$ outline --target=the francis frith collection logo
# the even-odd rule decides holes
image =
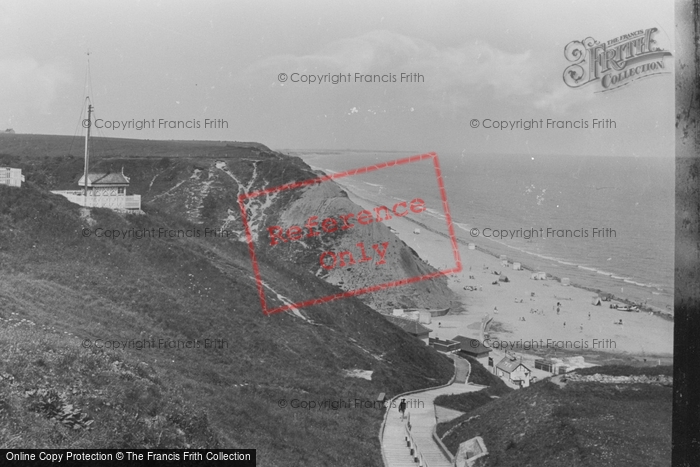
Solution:
[[[563,76],[564,81],[569,87],[578,88],[593,83],[597,84],[602,88],[598,92],[604,92],[619,88],[642,78],[671,72],[670,64],[665,63],[665,58],[671,56],[670,52],[659,47],[654,39],[658,29],[653,27],[645,30],[639,30],[601,43],[590,37],[580,41],[573,41],[566,45],[564,52],[565,58],[572,63],[565,70]]]

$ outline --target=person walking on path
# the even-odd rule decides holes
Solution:
[[[405,415],[406,405],[405,399],[402,399],[398,407],[398,409],[401,414],[401,420],[403,420]]]

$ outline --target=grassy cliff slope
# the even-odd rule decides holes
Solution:
[[[166,194],[187,175],[189,181],[197,165],[224,160],[228,166],[249,167],[242,159],[271,160],[257,164],[258,174],[268,171],[270,184],[307,174],[301,161],[274,154],[258,144],[111,141],[126,148],[94,164],[98,168],[124,166],[132,180],[130,191],[144,193],[146,216],[124,216],[104,209],[83,210],[47,189],[71,189],[83,163],[77,155],[66,155],[70,137],[12,137],[2,141],[0,165],[22,166],[28,181],[22,188],[0,187],[0,446],[8,448],[55,447],[257,447],[260,465],[381,465],[377,436],[383,409],[354,408],[356,401],[373,401],[379,392],[393,393],[445,383],[452,374],[452,362],[393,326],[359,300],[351,298],[266,317],[261,312],[246,243],[234,238],[97,238],[95,232],[166,229],[185,231],[203,227],[202,218],[192,219],[182,205]],[[287,262],[261,254],[261,269],[273,301],[336,293],[338,288]],[[347,376],[352,369],[373,371],[371,380]],[[208,212],[219,222],[223,208],[210,203]],[[314,400],[315,411],[289,407]],[[204,201],[193,199],[193,212],[201,212]]]

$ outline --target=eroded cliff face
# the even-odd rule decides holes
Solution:
[[[433,273],[435,269],[426,263],[382,222],[375,221],[365,226],[352,219],[352,228],[343,229],[341,216],[362,211],[334,181],[326,182],[262,194],[244,201],[253,244],[257,252],[291,264],[300,271],[310,272],[346,291],[355,290]],[[240,242],[247,242],[238,202],[239,195],[261,190],[268,190],[287,184],[319,177],[299,159],[270,152],[257,158],[213,159],[205,162],[179,161],[153,174],[145,201],[161,208],[184,215],[192,222],[227,231]],[[361,300],[380,311],[410,307],[441,308],[451,307],[456,300],[443,275],[433,279],[389,288],[358,296]],[[282,230],[282,239],[287,239],[287,229],[296,225],[302,229],[301,238],[295,241],[271,241],[270,228],[277,226]],[[320,224],[325,218],[334,218],[338,223],[336,232],[325,232]],[[309,229],[304,227],[309,218],[316,216],[318,224],[315,229],[319,234],[309,238]]]
[[[319,224],[328,217],[337,221],[336,232],[326,233],[321,226],[317,227],[319,235],[312,238],[304,237],[301,241],[270,246],[271,249],[286,250],[287,257],[298,264],[311,269],[317,275],[347,291],[356,290],[396,281],[418,277],[433,273],[435,269],[422,260],[418,255],[392,232],[386,224],[378,219],[386,219],[386,212],[372,212],[372,222],[364,226],[356,218],[363,209],[348,198],[346,193],[334,182],[329,181],[304,188],[302,194],[281,211],[279,218],[280,227],[288,228],[294,225],[302,227],[309,217],[316,216]],[[449,308],[455,298],[447,286],[446,277],[441,277],[405,285],[390,287],[359,297],[375,309],[385,311],[395,308],[419,307],[432,308]],[[340,216],[352,215],[346,222]],[[304,231],[308,234],[308,227]]]

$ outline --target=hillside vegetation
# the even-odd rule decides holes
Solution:
[[[238,201],[239,195],[277,187],[319,177],[300,158],[281,155],[259,144],[195,141],[146,141],[105,138],[94,138],[90,170],[96,172],[124,172],[130,179],[129,194],[140,194],[149,214],[159,212],[174,215],[203,227],[225,230],[244,243],[246,239]],[[310,216],[317,216],[319,223],[323,218],[359,212],[362,208],[354,204],[334,181],[274,192],[247,199],[245,205],[256,252],[278,262],[282,260],[319,276],[347,291],[397,280],[425,275],[435,271],[381,222],[356,226],[349,230],[270,247],[267,228],[273,226],[303,225]],[[0,141],[0,164],[23,168],[30,180],[43,188],[54,190],[78,189],[77,182],[83,173],[82,141],[67,137],[28,135],[14,135]],[[441,276],[429,281],[418,282],[398,288],[393,287],[358,297],[380,311],[415,307],[460,309],[458,299],[448,287],[446,278]],[[371,253],[373,244],[389,243],[384,265],[376,265],[374,261],[326,271],[319,266],[321,252],[355,250],[357,242],[363,242]],[[302,293],[300,300],[316,298]]]
[[[23,168],[28,181],[22,188],[0,187],[0,356],[0,448],[217,447],[257,448],[260,465],[382,465],[377,435],[384,409],[353,408],[355,401],[374,401],[380,391],[390,394],[446,383],[454,372],[451,361],[396,328],[355,297],[270,316],[263,316],[246,243],[237,238],[97,238],[97,229],[194,229],[210,218],[220,229],[232,208],[218,195],[236,197],[241,184],[260,177],[251,187],[309,178],[309,170],[300,160],[273,153],[262,145],[109,140],[117,149],[95,162],[95,169],[123,170],[133,179],[129,192],[143,193],[145,216],[126,216],[102,209],[84,210],[47,190],[74,188],[83,166],[78,154],[66,155],[71,138],[18,136],[2,140],[0,164]],[[339,289],[285,259],[263,252],[258,259],[272,306],[306,297],[336,294]],[[215,181],[209,174],[222,160],[240,183],[224,172]],[[213,344],[210,348],[172,348],[168,345],[196,341]],[[313,401],[327,408],[311,410],[290,408],[294,402]],[[372,370],[372,381],[347,376],[349,370]],[[271,214],[291,200],[281,198],[270,209]],[[108,341],[121,342],[119,349],[104,348]],[[345,408],[330,409],[332,401],[345,402]],[[156,348],[140,348],[138,344],[155,343]],[[239,220],[232,220],[229,228],[236,231]]]
[[[438,433],[450,451],[455,454],[460,443],[476,436],[482,436],[489,452],[490,466],[611,466],[670,465],[671,453],[671,429],[672,387],[655,384],[616,384],[592,382],[568,382],[560,386],[546,379],[525,388],[510,392],[470,410],[463,416],[438,426]],[[614,366],[592,368],[581,370],[582,374],[638,375],[672,375],[672,367],[634,367]]]

